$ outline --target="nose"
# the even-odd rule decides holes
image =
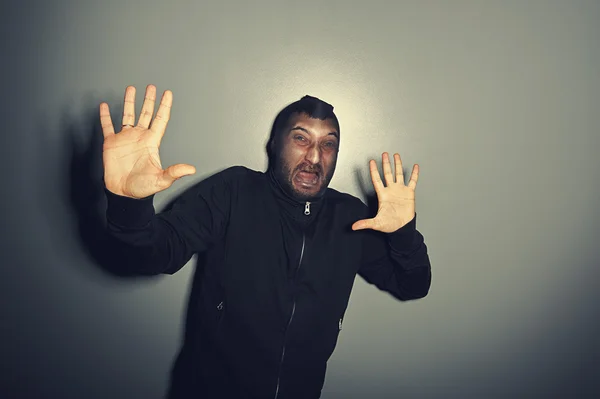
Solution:
[[[321,156],[320,151],[318,147],[313,145],[308,150],[306,154],[306,160],[310,162],[314,165],[319,164]]]

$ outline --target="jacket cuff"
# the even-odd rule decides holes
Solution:
[[[153,204],[154,195],[149,196],[141,199],[136,199],[115,194],[110,191],[104,186],[104,190],[107,198],[107,203],[106,218],[112,223],[121,227],[128,228],[140,228],[146,226],[152,219],[155,215],[155,210]]]
[[[415,212],[415,215],[411,221],[397,230],[393,232],[388,234],[388,242],[390,246],[394,251],[398,253],[402,253],[409,252],[413,244],[416,231],[416,220],[417,216]]]

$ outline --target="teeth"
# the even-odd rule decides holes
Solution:
[[[312,172],[303,170],[299,171],[303,173],[308,173],[313,175],[312,179],[308,178],[304,178],[302,179],[306,182],[310,182],[310,184],[316,184],[319,178],[319,176],[317,172]]]

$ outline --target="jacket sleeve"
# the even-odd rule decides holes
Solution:
[[[141,199],[135,199],[114,194],[104,187],[107,200],[106,216],[108,233],[112,240],[109,249],[115,252],[115,256],[119,258],[119,265],[123,265],[131,272],[145,274],[173,274],[184,266],[194,254],[207,250],[211,245],[224,236],[229,217],[229,208],[231,200],[231,170],[225,170],[197,183],[175,199],[171,207],[163,212],[156,214],[153,204],[154,195]]]
[[[372,230],[365,230],[365,238],[363,242],[363,259],[358,273],[369,283],[401,300],[408,300],[422,298],[428,294],[431,282],[431,267],[423,235],[416,229],[416,215],[409,223],[392,233],[387,234]]]

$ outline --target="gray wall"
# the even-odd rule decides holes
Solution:
[[[418,228],[426,238],[434,273],[430,296],[417,302],[399,303],[358,278],[337,350],[330,362],[323,398],[445,398],[592,397],[599,394],[598,251],[600,187],[599,133],[600,3],[596,1],[330,1],[283,3],[229,2],[63,1],[3,3],[1,15],[2,51],[2,169],[1,318],[2,398],[162,398],[171,364],[179,345],[193,262],[174,276],[142,279],[115,276],[97,264],[103,249],[94,244],[94,212],[102,213],[104,199],[100,191],[101,133],[96,129],[98,103],[109,101],[118,126],[125,86],[137,86],[140,109],[143,89],[150,83],[174,92],[173,116],[161,147],[163,164],[192,163],[199,172],[156,196],[155,206],[160,209],[192,183],[227,166],[242,165],[262,171],[266,165],[264,146],[274,116],[285,105],[308,93],[335,105],[344,135],[333,188],[362,197],[360,179],[368,181],[368,160],[386,151],[401,153],[407,172],[415,162],[422,166],[417,195]]]

